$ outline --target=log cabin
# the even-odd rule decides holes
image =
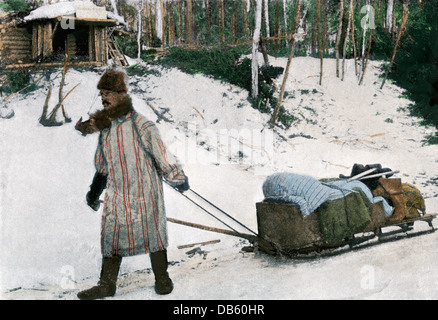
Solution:
[[[3,13],[0,17],[0,66],[8,68],[35,66],[53,66],[62,65],[67,56],[71,65],[96,66],[107,65],[110,58],[117,59],[117,64],[123,62],[124,58],[110,36],[110,30],[117,25],[117,20],[107,18],[107,13],[104,7],[99,7],[89,2],[76,1],[68,9],[65,3],[58,3],[41,7],[27,13]]]

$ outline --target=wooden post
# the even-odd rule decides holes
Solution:
[[[94,26],[90,25],[89,27],[88,38],[88,43],[89,57],[89,61],[94,61]]]
[[[42,25],[41,23],[38,23],[37,29],[38,27],[37,45],[37,57],[41,56],[43,52],[43,47],[44,37]]]
[[[95,50],[95,61],[101,62],[102,60],[102,49],[101,47],[102,43],[101,36],[102,36],[101,29],[103,28],[96,26],[94,28],[94,32]]]
[[[37,59],[38,55],[38,27],[36,23],[34,22],[32,25],[32,60],[33,60]]]
[[[108,44],[108,29],[106,26],[104,29],[104,49],[103,47],[104,55],[104,64],[107,65],[108,63]]]

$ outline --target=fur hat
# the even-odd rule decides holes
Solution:
[[[126,74],[122,71],[120,71],[112,70],[111,69],[106,71],[105,72],[99,81],[97,87],[100,90],[109,90],[119,92],[127,92],[128,90],[126,82]]]

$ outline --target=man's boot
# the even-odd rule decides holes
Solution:
[[[155,291],[159,294],[163,295],[171,293],[173,289],[173,283],[168,274],[167,269],[168,268],[167,251],[165,250],[155,252],[150,254],[152,269],[154,273],[155,277]]]
[[[116,289],[116,284],[122,258],[118,256],[111,257],[104,257],[102,260],[102,267],[101,271],[100,280],[97,285],[89,289],[82,291],[77,294],[78,298],[82,300],[90,300],[99,299],[107,297],[114,296]]]

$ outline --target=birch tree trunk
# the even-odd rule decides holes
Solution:
[[[366,40],[366,33],[368,28],[363,28],[362,48],[362,54],[361,52],[362,62],[362,72],[363,72],[365,65],[365,58]],[[366,0],[367,11],[366,9],[367,20],[368,19],[370,19],[370,11],[371,7],[370,4],[370,0]]]
[[[252,47],[252,90],[251,94],[253,99],[257,99],[258,95],[258,49],[261,31],[262,13],[262,6],[263,8],[262,0],[256,0],[255,24]]]
[[[269,16],[269,0],[264,0],[264,13],[265,23],[266,37],[270,37],[270,33]]]
[[[336,48],[335,46],[336,54],[336,75],[339,79],[339,46],[342,34],[342,28],[344,12],[344,0],[341,0],[340,3],[340,13],[338,27],[336,41]]]
[[[283,14],[284,26],[285,34],[288,34],[288,23],[287,14],[288,0],[283,0]],[[290,42],[286,41],[286,48],[289,48],[289,43]]]
[[[323,47],[321,33],[321,23],[320,19],[321,11],[321,0],[317,0],[316,5],[316,19],[317,23],[316,26],[318,46],[319,51],[320,55],[320,79],[319,84],[321,85],[322,84],[323,70]]]
[[[290,52],[287,63],[283,78],[282,86],[281,87],[279,99],[274,111],[272,117],[270,121],[270,128],[273,129],[281,107],[283,102],[284,94],[290,68],[294,54],[294,48],[296,35],[299,25],[300,16],[302,3],[303,0],[299,0],[298,3],[295,15],[293,33],[291,39]]]
[[[387,3],[387,10],[386,15],[385,26],[389,33],[390,31],[391,33],[393,21],[393,16],[394,0],[388,0]]]
[[[161,7],[161,0],[156,0],[155,3],[155,25],[156,35],[161,41],[165,40],[163,38],[163,31],[162,33],[163,25]]]
[[[355,5],[353,3],[353,19],[351,25],[351,33],[353,49],[354,58],[355,70],[355,74],[357,77],[359,73],[357,59],[357,52],[355,35],[355,31],[354,16]]]
[[[137,58],[140,59],[141,53],[141,44],[142,26],[142,18],[143,4],[143,0],[139,0],[141,1],[138,4],[137,2],[138,19],[137,17],[138,22],[138,26],[137,43],[138,47]]]
[[[342,75],[341,79],[342,81],[344,80],[345,68],[346,48],[348,43],[351,27],[353,15],[353,9],[354,1],[352,0],[350,0],[349,11],[349,16],[347,26],[347,28],[344,40],[343,49],[343,54],[342,71]]]

